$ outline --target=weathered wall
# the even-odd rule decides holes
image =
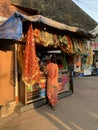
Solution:
[[[10,0],[0,0],[0,16],[8,17],[13,14],[14,11],[15,13],[16,9],[16,8],[10,4]]]
[[[13,73],[13,69],[12,65],[13,67],[12,58],[13,52],[11,51],[4,51],[0,50],[0,104],[3,105],[7,102],[6,101],[10,100],[14,100],[14,85],[13,85],[11,80],[12,76],[11,74]]]
[[[11,16],[14,12],[18,11],[22,13],[27,15],[28,13],[16,7],[11,4],[11,0],[0,0],[0,16],[7,17],[7,18]]]
[[[14,72],[15,70],[13,65],[14,63],[13,56],[14,50],[12,48],[12,44],[9,44],[11,43],[7,40],[1,40],[0,38],[0,105],[5,105],[6,103],[6,101],[13,100],[15,100],[15,87],[13,83],[14,76]],[[11,6],[10,0],[0,0],[0,16],[6,17],[8,18],[16,11],[20,11],[22,14],[23,12],[24,11],[20,10],[12,5]]]
[[[14,86],[11,82],[11,73],[13,73],[12,70],[13,72],[12,67],[12,57],[13,51],[11,50],[10,49],[8,46],[9,43],[6,40],[6,43],[2,43],[0,39],[0,105],[4,105],[6,102],[6,101],[10,100],[14,100]],[[11,16],[16,10],[16,8],[14,6],[10,5],[10,0],[0,0],[0,16],[7,17],[7,18]],[[2,45],[5,44],[4,46]]]

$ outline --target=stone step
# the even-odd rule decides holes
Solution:
[[[1,105],[0,112],[0,116],[2,117],[6,117],[10,114],[14,112],[17,105],[15,101],[6,101],[6,105],[2,106]]]

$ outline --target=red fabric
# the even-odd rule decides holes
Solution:
[[[32,85],[37,82],[38,83],[40,79],[40,71],[38,61],[38,59],[36,55],[35,47],[34,34],[32,26],[32,23],[29,27],[29,29],[27,35],[27,39],[25,49],[25,56],[23,57],[25,57],[24,72],[23,77],[24,75],[24,82],[27,84],[31,84]]]

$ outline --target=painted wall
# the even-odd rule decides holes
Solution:
[[[11,51],[4,51],[0,50],[0,103],[1,105],[5,105],[6,101],[13,100],[14,100],[14,87],[13,83],[12,79],[13,80],[12,78],[14,74],[13,71],[13,62],[12,58],[13,56],[13,52]]]
[[[6,101],[13,100],[14,100],[14,86],[11,80],[12,80],[12,75],[10,75],[14,72],[12,68],[12,59],[13,51],[11,50],[10,49],[8,46],[9,43],[6,40],[6,43],[2,43],[0,39],[0,105],[5,105]],[[7,18],[11,16],[16,10],[16,8],[10,4],[10,0],[0,0],[0,16],[7,17]],[[6,45],[3,45],[4,44]]]

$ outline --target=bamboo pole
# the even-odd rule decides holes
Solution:
[[[17,43],[15,43],[15,100],[17,104],[18,102],[18,72],[17,65],[18,67],[17,62]]]

